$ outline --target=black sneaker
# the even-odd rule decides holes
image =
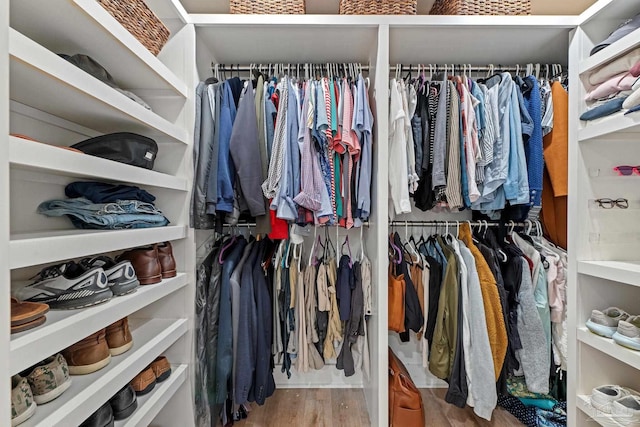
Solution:
[[[98,267],[103,269],[106,273],[111,290],[114,296],[119,296],[133,292],[138,288],[140,284],[138,280],[133,266],[130,261],[124,260],[116,263],[114,260],[106,256],[100,256],[93,258],[86,258],[81,260],[80,263],[85,269],[90,269]]]
[[[114,295],[109,287],[107,276],[102,268],[96,267],[88,270],[72,261],[45,268],[36,276],[36,280],[32,283],[15,291],[14,295],[18,300],[48,304],[51,309],[75,309],[90,306],[108,301]]]

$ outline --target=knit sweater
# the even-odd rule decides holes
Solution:
[[[541,97],[538,83],[534,76],[529,76],[524,79],[526,84],[532,88],[524,94],[524,103],[533,121],[533,127],[532,132],[529,138],[525,143],[525,151],[527,162],[528,177],[530,194],[530,201],[533,206],[540,206],[541,204],[543,173],[544,166],[543,157],[543,142],[541,117]]]
[[[496,381],[499,378],[506,354],[508,342],[507,334],[499,295],[496,280],[491,271],[486,261],[478,248],[474,245],[469,224],[465,223],[460,225],[460,238],[471,251],[476,263],[481,288],[486,319],[486,324],[492,356],[494,363],[494,372]]]

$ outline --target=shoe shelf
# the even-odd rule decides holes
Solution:
[[[636,369],[640,369],[640,352],[632,350],[617,344],[611,339],[602,337],[592,333],[586,327],[582,326],[577,328],[577,340],[603,353]]]
[[[578,395],[576,400],[577,406],[580,410],[589,416],[590,418],[601,426],[606,427],[623,427],[610,415],[597,410],[590,403],[590,395]]]
[[[10,9],[11,27],[42,44],[54,52],[72,55],[76,53],[88,54],[108,70],[121,87],[128,89],[164,90],[171,95],[186,98],[189,91],[187,85],[176,76],[165,64],[150,52],[95,0],[62,0],[58,1],[20,0],[11,2]]]
[[[185,363],[181,365],[173,365],[171,376],[163,382],[156,385],[151,393],[146,395],[137,397],[138,407],[134,413],[126,419],[115,422],[115,427],[130,427],[149,426],[164,406],[173,396],[186,380],[188,373],[188,367]]]
[[[166,241],[182,239],[187,236],[186,226],[181,225],[163,227],[121,230],[80,230],[76,229],[18,234],[11,235],[10,247],[10,256],[9,267],[14,269],[37,265],[91,255],[126,249]]]
[[[577,261],[578,273],[600,278],[607,280],[619,282],[635,286],[640,286],[640,261]]]
[[[9,141],[9,161],[13,169],[34,170],[70,177],[87,179],[97,179],[102,181],[154,187],[182,191],[188,191],[187,180],[182,178],[101,158],[67,150],[51,145],[10,136]]]
[[[25,427],[67,427],[79,425],[157,357],[187,332],[188,328],[188,319],[173,320],[167,319],[149,319],[140,324],[130,323],[134,344],[131,350],[121,355],[112,357],[111,362],[104,368],[92,374],[71,377],[72,381],[71,387],[55,400],[37,407],[35,415],[20,426]]]
[[[9,38],[11,99],[18,102],[103,133],[109,133],[116,129],[122,132],[134,132],[154,138],[161,138],[184,144],[188,144],[188,134],[187,130],[159,116],[112,88],[15,30],[10,28]],[[62,2],[50,2],[57,4]]]
[[[141,286],[133,293],[113,298],[108,302],[84,309],[72,310],[52,310],[47,313],[47,320],[42,326],[20,333],[11,335],[10,350],[10,375],[16,374],[37,363],[53,352],[58,352],[91,334],[185,287],[188,281],[188,275],[180,272],[176,277],[164,280],[160,283],[152,285]]]

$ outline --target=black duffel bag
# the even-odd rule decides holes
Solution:
[[[90,155],[107,159],[130,165],[148,169],[152,169],[158,152],[158,145],[154,140],[138,134],[125,132],[108,134],[88,139],[75,144],[71,147]]]

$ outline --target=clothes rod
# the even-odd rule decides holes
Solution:
[[[232,227],[240,228],[254,228],[256,227],[256,223],[239,223],[234,225],[228,224],[223,224],[223,228],[224,227],[234,228]],[[363,221],[363,226],[368,228],[369,226],[369,221],[365,221],[364,223]],[[317,226],[320,227],[333,227],[329,225],[323,225],[321,226]],[[361,227],[359,227],[354,227],[351,229],[357,229]],[[339,228],[343,228],[345,227],[341,227]]]
[[[271,69],[273,69],[274,64],[260,64],[251,66],[252,65],[232,65],[211,63],[211,67],[212,71],[215,71],[215,65],[218,65],[217,72],[250,72],[253,70],[262,70],[269,69],[271,65]],[[315,71],[321,69],[326,70],[326,64],[285,64],[277,63],[278,67],[283,68],[291,72],[296,71],[304,72],[307,65],[309,66],[309,71]],[[357,70],[369,71],[369,65],[361,65],[357,63]],[[336,64],[342,67],[342,63],[329,63],[332,64]],[[348,69],[349,63],[346,63]]]
[[[497,227],[501,226],[508,227],[525,227],[526,223],[518,223],[511,221],[502,223],[478,221],[460,220],[449,220],[447,221],[390,221],[388,226],[395,227],[426,227],[446,225],[452,225],[454,226],[466,223],[472,226],[480,226]]]

